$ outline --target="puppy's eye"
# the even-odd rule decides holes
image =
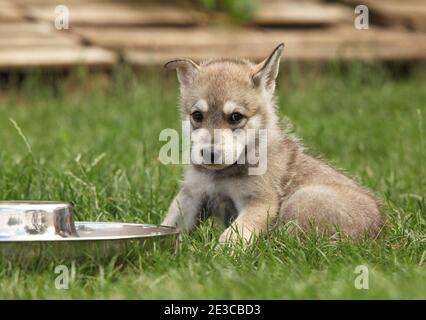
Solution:
[[[237,112],[235,112],[230,115],[229,120],[232,124],[236,124],[240,122],[242,120],[243,116],[243,115]]]
[[[191,115],[194,121],[197,122],[201,122],[203,119],[203,114],[199,111],[194,111]]]

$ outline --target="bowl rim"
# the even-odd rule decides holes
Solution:
[[[89,224],[110,225],[133,226],[139,227],[143,226],[147,227],[160,228],[168,229],[168,231],[161,234],[156,234],[132,235],[110,236],[88,237],[69,237],[57,238],[53,239],[51,238],[47,238],[29,239],[28,237],[20,239],[19,238],[13,239],[0,239],[0,244],[5,243],[18,243],[26,242],[24,243],[49,242],[57,242],[55,243],[64,242],[101,241],[110,241],[125,240],[138,239],[155,238],[171,236],[179,235],[180,231],[176,228],[162,225],[146,224],[115,222],[84,221],[75,221],[76,228],[80,225]]]
[[[12,204],[42,204],[60,204],[73,206],[73,204],[69,202],[64,201],[46,200],[0,200],[0,205],[3,204],[11,203]]]

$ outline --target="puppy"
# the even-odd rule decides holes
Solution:
[[[222,59],[205,61],[198,65],[189,59],[176,59],[165,64],[166,69],[176,69],[180,84],[182,119],[190,122],[191,134],[191,162],[186,168],[182,188],[172,202],[162,225],[175,226],[183,230],[191,230],[199,222],[211,213],[216,213],[224,207],[228,219],[232,222],[219,238],[221,242],[243,239],[248,242],[257,236],[266,233],[279,221],[287,224],[291,233],[311,229],[324,233],[340,232],[354,239],[363,235],[376,236],[385,222],[378,203],[372,195],[349,177],[334,169],[325,162],[308,154],[300,143],[283,129],[278,118],[274,98],[275,83],[279,70],[279,64],[284,45],[280,44],[262,63],[254,64],[246,60]]]

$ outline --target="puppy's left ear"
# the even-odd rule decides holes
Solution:
[[[164,66],[167,69],[176,69],[179,82],[181,86],[181,91],[188,87],[192,84],[199,71],[199,67],[196,63],[189,59],[181,58],[183,59],[178,59],[167,62]]]
[[[279,70],[279,65],[281,56],[284,48],[284,44],[282,43],[277,46],[269,56],[255,67],[255,71],[252,77],[254,84],[258,87],[264,87],[268,92],[273,93],[275,88],[275,81],[277,77]]]

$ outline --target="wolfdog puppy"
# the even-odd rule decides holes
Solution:
[[[298,140],[289,135],[279,121],[274,100],[275,83],[279,70],[279,64],[284,45],[280,44],[265,60],[257,65],[246,60],[226,59],[214,59],[197,64],[189,59],[176,59],[165,64],[166,69],[176,69],[180,84],[182,119],[190,122],[192,154],[201,161],[192,161],[186,168],[182,187],[170,206],[162,225],[175,226],[183,230],[190,230],[210,213],[224,209],[230,222],[220,238],[221,243],[243,239],[248,242],[256,236],[264,234],[279,222],[288,226],[291,233],[312,230],[323,233],[341,233],[352,238],[377,235],[385,222],[377,201],[372,195],[349,177],[336,170],[324,161],[309,155]]]

